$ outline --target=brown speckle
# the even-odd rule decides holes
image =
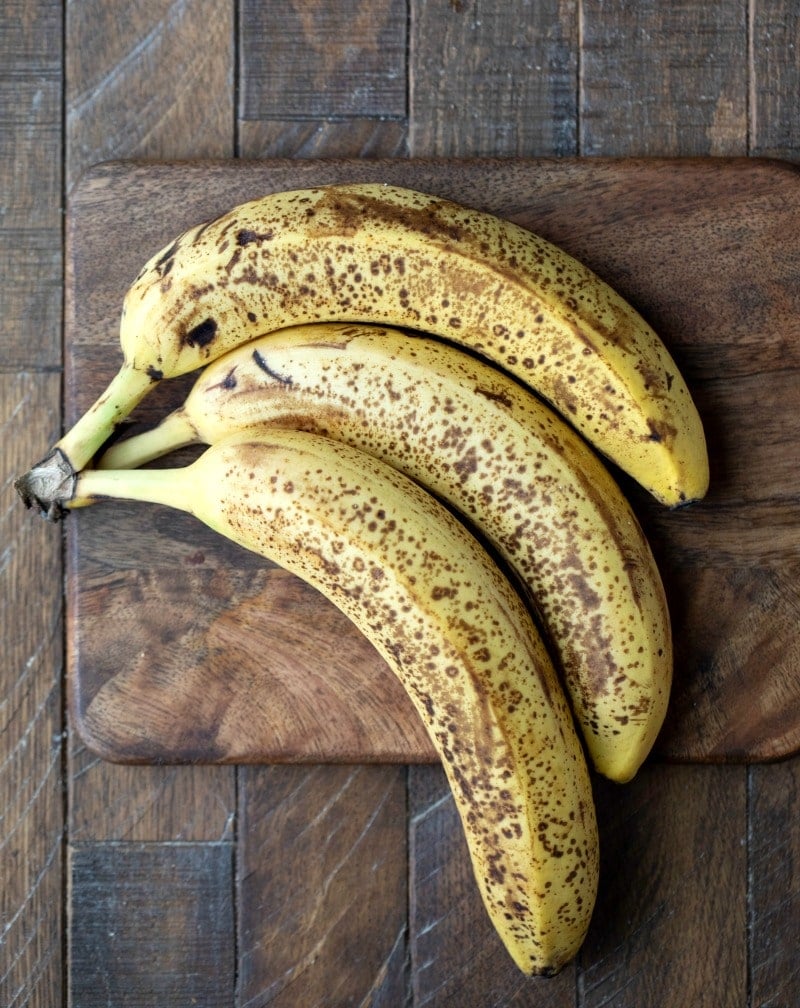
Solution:
[[[195,348],[203,348],[209,345],[214,339],[217,333],[218,328],[217,323],[214,319],[209,317],[194,327],[185,334],[182,340],[182,344]]]

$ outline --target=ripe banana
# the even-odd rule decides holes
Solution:
[[[443,342],[377,327],[318,323],[276,331],[229,352],[204,370],[183,405],[155,428],[113,445],[99,463],[100,468],[133,468],[186,443],[218,443],[237,431],[290,425],[331,437],[374,455],[419,482],[473,522],[517,572],[550,634],[594,767],[612,780],[629,781],[650,751],[665,716],[673,671],[670,623],[663,588],[653,556],[632,510],[604,466],[562,420],[506,374]]]
[[[99,399],[38,466],[16,482],[22,497],[52,515],[69,495],[74,474],[87,464],[115,427],[158,380],[191,371],[262,332],[298,323],[327,320],[377,322],[422,330],[464,344],[510,371],[545,397],[602,452],[666,504],[675,505],[703,496],[708,484],[708,464],[702,426],[689,391],[661,340],[628,304],[592,272],[549,242],[514,224],[431,195],[381,184],[343,184],[269,195],[231,210],[216,220],[188,230],[149,260],[125,297],[120,328],[124,364]]]
[[[427,726],[448,775],[469,846],[475,873],[488,913],[516,964],[526,973],[554,973],[575,955],[587,930],[596,895],[598,867],[598,837],[589,774],[567,704],[546,651],[519,596],[465,527],[427,492],[390,467],[349,446],[306,432],[278,430],[230,438],[207,450],[197,461],[182,469],[85,471],[78,476],[73,507],[104,497],[146,500],[186,510],[234,541],[273,560],[311,583],[342,609],[370,639],[402,681]]]

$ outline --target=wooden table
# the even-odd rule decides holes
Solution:
[[[4,498],[2,510],[2,697],[0,701],[0,1004],[10,1006],[282,1006],[515,1006],[785,1008],[798,1004],[800,903],[800,759],[767,765],[681,766],[653,762],[625,789],[596,782],[604,851],[601,889],[592,930],[578,961],[552,981],[526,981],[514,970],[482,916],[442,771],[436,766],[122,767],[99,761],[82,746],[64,713],[62,547],[59,531],[22,511],[10,484],[55,439],[61,423],[63,208],[83,169],[111,158],[466,156],[771,156],[796,162],[800,150],[798,12],[791,0],[642,2],[553,0],[483,4],[467,0],[270,4],[203,1],[122,5],[101,1],[11,0],[0,15],[0,373]]]

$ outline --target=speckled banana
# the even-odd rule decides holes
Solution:
[[[276,430],[231,438],[208,449],[197,461],[182,469],[87,470],[77,478],[75,506],[103,496],[150,501],[186,510],[235,542],[269,558],[313,584],[354,621],[399,676],[427,726],[449,778],[486,908],[513,959],[525,973],[554,973],[575,955],[584,938],[595,900],[598,869],[598,842],[590,778],[568,705],[545,648],[519,596],[465,527],[428,493],[400,472],[351,447],[308,432]]]
[[[99,462],[101,467],[130,469],[189,442],[217,443],[234,432],[261,427],[292,426],[326,435],[368,452],[421,483],[472,521],[516,570],[549,631],[595,769],[616,781],[630,780],[650,751],[666,714],[672,671],[670,621],[659,573],[643,533],[624,496],[598,459],[561,419],[506,374],[445,343],[384,328],[342,323],[319,323],[279,330],[235,349],[205,368],[183,405],[154,429],[116,443]]]
[[[189,372],[264,331],[312,321],[363,321],[415,328],[466,345],[510,371],[552,403],[595,446],[667,505],[674,505],[703,496],[708,483],[708,463],[701,422],[686,385],[662,342],[631,306],[597,276],[559,248],[515,224],[431,195],[381,184],[343,184],[269,195],[238,207],[211,222],[192,228],[151,258],[126,294],[120,327],[124,363],[104,393],[43,461],[16,483],[25,500],[54,515],[61,497],[68,498],[74,474],[87,464],[115,427],[159,379]]]

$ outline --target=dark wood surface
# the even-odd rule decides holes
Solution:
[[[65,413],[71,424],[101,392],[121,362],[117,331],[121,297],[144,261],[190,226],[264,193],[346,180],[381,180],[443,195],[504,216],[549,238],[588,263],[653,321],[686,376],[706,426],[712,473],[711,491],[699,506],[671,511],[624,483],[660,561],[673,620],[677,669],[668,720],[655,755],[680,761],[737,762],[782,758],[800,749],[800,635],[797,629],[797,529],[800,524],[800,472],[797,461],[800,355],[800,271],[793,261],[792,236],[800,231],[800,172],[782,162],[762,159],[393,159],[387,160],[262,160],[163,165],[105,164],[87,174],[71,196],[67,215]],[[379,655],[319,593],[166,508],[108,504],[76,514],[68,524],[67,613],[69,694],[75,727],[89,746],[109,759],[130,762],[432,762],[436,755],[409,700]],[[129,428],[151,425],[180,403],[194,377],[160,386],[132,416]],[[108,219],[125,217],[125,231],[109,234]]]
[[[715,766],[650,764],[624,789],[597,782],[604,875],[592,930],[578,960],[553,982],[525,981],[508,965],[478,905],[442,772],[437,766],[118,766],[88,752],[65,713],[61,539],[58,531],[24,513],[15,502],[10,480],[50,445],[61,421],[63,213],[81,171],[96,162],[117,158],[579,156],[767,156],[800,161],[798,11],[790,0],[643,2],[584,0],[337,3],[167,2],[120,6],[106,1],[9,0],[0,12],[0,396],[3,440],[2,577],[3,688],[0,703],[0,1004],[11,1006],[242,1005],[509,1006],[792,1008],[798,1001],[800,910],[800,762]],[[719,625],[715,607],[695,619],[719,640],[734,639],[786,597],[789,583],[766,580],[762,600],[734,626]],[[760,311],[747,297],[758,262],[731,280],[731,311]],[[781,390],[753,386],[754,403]],[[787,352],[796,354],[796,339],[780,333]],[[737,586],[721,584],[721,600]]]

